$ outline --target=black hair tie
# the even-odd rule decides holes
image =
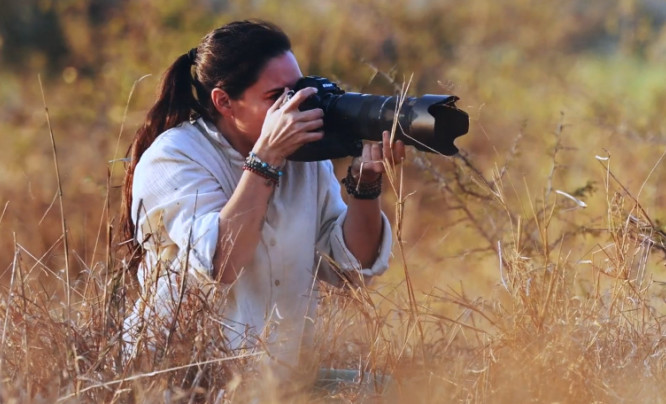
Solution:
[[[192,48],[187,54],[190,64],[194,65],[196,62],[197,52],[197,48]]]

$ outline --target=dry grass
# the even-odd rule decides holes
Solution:
[[[221,21],[251,15],[276,20],[289,28],[304,72],[327,75],[355,90],[387,93],[413,71],[412,95],[441,92],[458,94],[471,118],[471,133],[457,141],[463,154],[452,159],[409,151],[409,161],[390,177],[382,204],[392,218],[396,241],[391,269],[368,288],[346,292],[322,285],[312,366],[359,369],[368,383],[348,386],[336,393],[314,392],[302,386],[286,389],[259,368],[260,350],[233,355],[224,350],[219,322],[220,292],[187,291],[169,337],[149,339],[125,348],[120,337],[124,320],[138,295],[136,284],[121,275],[124,262],[113,253],[120,164],[103,162],[117,158],[150,102],[157,73],[134,88],[138,77],[161,71],[171,58],[197,41],[202,27],[218,24],[211,14],[175,0],[167,6],[129,5],[95,33],[96,48],[77,41],[75,62],[104,66],[92,76],[81,73],[73,84],[54,78],[45,80],[43,103],[33,67],[22,77],[3,77],[0,129],[15,136],[0,138],[0,254],[4,282],[0,294],[0,402],[56,402],[368,402],[377,401],[501,403],[506,402],[663,402],[666,358],[663,325],[666,273],[664,124],[666,101],[663,68],[666,27],[647,23],[639,1],[611,5],[571,0],[547,2],[471,0],[466,7],[447,1],[422,3],[345,0],[320,6],[310,2],[263,2],[260,10],[244,2],[225,8]],[[75,8],[61,11],[70,37],[84,37],[91,32]],[[614,51],[584,47],[600,38],[618,42]],[[378,376],[389,374],[392,381],[381,396]],[[149,52],[135,43],[148,43],[164,52]],[[123,348],[134,351],[132,362],[123,361]],[[44,118],[44,106],[49,107],[49,125]]]
[[[223,350],[219,311],[223,296],[202,296],[202,291],[189,291],[184,298],[177,326],[166,341],[153,340],[132,346],[136,356],[130,364],[122,360],[121,326],[137,291],[130,280],[119,275],[120,261],[88,269],[72,286],[61,273],[51,272],[71,298],[70,304],[38,281],[39,263],[17,244],[8,288],[3,294],[1,352],[2,402],[246,402],[255,398],[263,402],[366,401],[377,395],[386,401],[439,402],[589,402],[660,401],[666,392],[658,382],[664,377],[663,311],[662,284],[654,279],[650,267],[663,262],[666,237],[630,192],[616,178],[607,158],[600,158],[605,179],[606,216],[604,228],[590,229],[567,222],[562,232],[560,223],[582,204],[546,188],[542,198],[529,200],[527,217],[507,204],[504,169],[496,169],[491,179],[481,178],[468,159],[458,158],[442,171],[434,162],[437,158],[420,154],[411,157],[438,182],[441,191],[458,203],[460,219],[482,235],[477,247],[487,245],[495,257],[497,286],[488,297],[470,297],[461,286],[435,285],[426,293],[418,293],[410,282],[411,268],[404,255],[401,261],[405,282],[344,291],[322,285],[315,365],[355,369],[379,377],[388,373],[392,379],[385,392],[376,380],[324,395],[305,390],[286,391],[255,367],[261,351],[233,356]],[[389,174],[397,198],[397,232],[402,230],[400,218],[408,198],[401,190],[401,172]],[[593,245],[581,261],[581,246]],[[399,233],[397,249],[403,251],[404,243]],[[489,220],[494,222],[494,232],[489,232]]]

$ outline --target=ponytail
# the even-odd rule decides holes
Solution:
[[[167,70],[164,74],[159,91],[157,100],[148,113],[143,124],[137,131],[127,154],[129,159],[122,187],[122,196],[120,226],[121,244],[128,248],[128,266],[131,271],[135,270],[143,256],[143,251],[135,236],[135,226],[132,220],[132,189],[134,173],[137,164],[142,155],[161,133],[189,119],[193,112],[206,115],[193,93],[194,82],[191,71],[194,57],[192,50],[177,59]]]

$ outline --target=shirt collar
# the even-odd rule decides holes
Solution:
[[[244,157],[236,150],[232,147],[228,140],[225,137],[217,128],[214,124],[208,121],[201,117],[198,117],[195,122],[199,124],[198,126],[202,128],[206,131],[205,135],[211,140],[215,142],[229,158],[236,160],[244,161]]]

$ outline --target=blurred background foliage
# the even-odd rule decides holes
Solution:
[[[505,169],[513,194],[506,197],[529,217],[529,201],[541,198],[547,182],[588,202],[589,209],[571,212],[569,219],[581,226],[602,226],[605,196],[593,191],[603,187],[604,170],[594,156],[612,156],[610,166],[632,193],[637,193],[653,217],[665,219],[666,196],[659,187],[666,179],[663,162],[652,172],[666,144],[666,84],[663,68],[666,57],[666,4],[658,0],[464,0],[340,0],[336,1],[272,0],[171,0],[167,2],[143,0],[4,0],[0,25],[0,272],[10,268],[17,250],[36,267],[63,268],[62,239],[54,162],[39,82],[40,76],[57,146],[68,231],[73,257],[70,266],[76,272],[104,261],[105,196],[110,193],[110,221],[118,216],[118,187],[122,180],[122,164],[111,161],[123,157],[132,135],[152,103],[160,75],[175,58],[191,49],[209,30],[235,19],[264,18],[279,24],[290,35],[303,72],[337,79],[347,90],[391,94],[413,76],[408,94],[445,93],[460,96],[459,106],[471,114],[470,133],[456,142],[480,173],[489,178],[493,169]],[[453,228],[457,216],[436,182],[416,164],[405,165],[407,190],[416,192],[407,202],[406,241],[418,272],[416,282],[423,286],[469,277],[480,281],[485,272],[496,271],[496,255],[470,259],[469,253],[489,247],[479,240],[478,229]],[[455,171],[448,159],[428,155],[431,163]],[[477,284],[480,291],[496,282],[496,274]],[[491,234],[498,225],[489,220],[486,231]],[[557,148],[557,169],[549,179]],[[385,208],[392,211],[391,197],[386,197]]]

